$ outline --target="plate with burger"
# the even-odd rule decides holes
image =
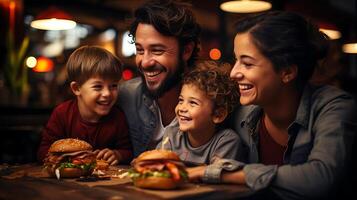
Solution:
[[[70,138],[65,139],[61,139],[54,142],[50,147],[47,155],[44,161],[44,165],[48,173],[52,177],[57,177],[57,179],[64,178],[77,178],[83,176],[87,176],[91,175],[96,165],[96,157],[92,150],[93,150],[92,146],[88,143],[82,140]]]
[[[135,186],[140,188],[151,189],[160,189],[167,190],[174,189],[179,187],[188,180],[188,175],[184,163],[180,159],[176,153],[171,151],[165,150],[153,150],[144,152],[131,162],[132,168],[128,172],[129,177],[131,178]]]

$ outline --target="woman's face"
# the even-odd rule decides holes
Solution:
[[[236,60],[230,75],[234,80],[236,80],[239,86],[240,96],[240,104],[245,105],[253,104],[262,106],[272,104],[279,96],[279,92],[282,86],[281,75],[274,70],[272,62],[260,52],[256,45],[252,41],[250,33],[240,33],[236,35],[234,42],[234,52]]]

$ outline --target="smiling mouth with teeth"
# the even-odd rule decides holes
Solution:
[[[190,121],[191,119],[191,118],[183,116],[179,116],[179,119],[182,121]]]
[[[242,90],[248,90],[254,87],[252,85],[244,84],[239,84],[239,89]]]
[[[161,73],[161,71],[154,71],[152,72],[145,72],[145,75],[149,77],[153,77]]]
[[[110,104],[110,102],[97,102],[97,104],[105,106],[109,106]]]

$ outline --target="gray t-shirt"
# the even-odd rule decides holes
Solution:
[[[176,132],[165,132],[164,136],[162,141],[158,144],[156,149],[162,149],[162,143],[167,136],[168,140],[164,145],[164,149],[174,151],[186,165],[191,166],[197,165],[208,164],[212,163],[217,159],[221,158],[232,159],[236,159],[238,154],[239,149],[239,145],[238,145],[240,141],[238,135],[231,129],[224,129],[214,134],[212,138],[205,144],[198,147],[192,147],[189,142],[188,137],[186,133],[180,131]]]

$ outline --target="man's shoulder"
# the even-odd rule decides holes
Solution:
[[[136,77],[136,78],[128,80],[120,84],[119,89],[119,90],[124,92],[125,91],[129,92],[129,91],[133,92],[136,91],[141,90],[143,82],[142,83],[142,78],[140,77]]]
[[[139,98],[142,96],[143,92],[143,83],[141,78],[139,77],[132,79],[124,82],[120,84],[119,88],[119,92],[118,101],[120,104],[127,104],[131,102],[135,102],[135,99]],[[121,108],[124,109],[125,111],[125,108]]]

